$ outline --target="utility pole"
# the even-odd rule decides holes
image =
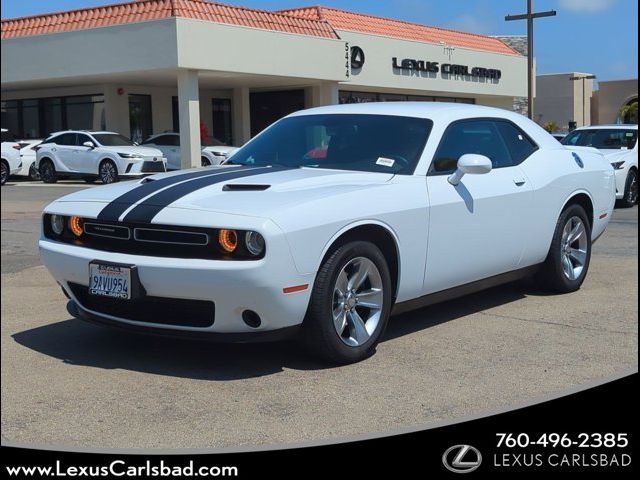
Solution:
[[[534,116],[533,107],[534,64],[534,53],[533,44],[534,36],[534,20],[538,18],[554,16],[557,14],[555,10],[533,13],[533,0],[527,0],[527,14],[509,15],[505,17],[505,21],[527,20],[527,38],[528,72],[528,117],[533,120]]]
[[[582,126],[586,126],[586,106],[585,108],[586,103],[585,80],[590,79],[597,79],[596,75],[578,75],[569,77],[569,80],[574,81],[582,80]]]

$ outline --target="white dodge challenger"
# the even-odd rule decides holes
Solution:
[[[494,108],[456,104],[386,103],[332,106],[300,111],[281,119],[241,148],[225,166],[155,175],[142,180],[89,189],[62,197],[45,208],[40,246],[42,260],[69,298],[68,309],[74,316],[97,323],[150,332],[246,341],[297,335],[314,352],[334,363],[356,362],[374,353],[390,315],[531,275],[550,291],[563,293],[578,290],[588,272],[592,243],[603,233],[611,217],[615,199],[614,169],[595,149],[565,148],[537,125],[518,114]]]

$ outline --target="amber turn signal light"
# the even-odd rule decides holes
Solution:
[[[237,249],[238,245],[238,235],[236,231],[227,229],[221,229],[219,233],[218,240],[220,245],[225,251],[229,253],[233,253]]]
[[[72,232],[76,237],[80,237],[84,232],[83,225],[83,221],[81,217],[76,216],[72,216],[69,220],[69,227]]]

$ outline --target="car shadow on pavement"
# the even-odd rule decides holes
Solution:
[[[285,369],[304,370],[320,370],[331,366],[311,358],[303,349],[293,342],[238,344],[225,344],[140,334],[96,326],[77,319],[69,319],[17,333],[12,336],[18,344],[41,353],[59,359],[68,364],[108,369],[119,369],[200,380],[223,381],[260,377],[277,373]],[[521,282],[496,288],[404,314],[392,317],[382,342],[410,334],[474,313],[519,300],[530,294],[537,295],[530,285]]]

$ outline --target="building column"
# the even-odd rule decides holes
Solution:
[[[339,88],[337,82],[324,82],[316,85],[313,85],[308,93],[306,101],[308,107],[313,107],[331,105],[335,105],[339,103]]]
[[[250,109],[250,93],[248,87],[233,88],[232,107],[232,112],[233,144],[238,147],[244,144],[251,138]]]
[[[182,169],[202,166],[201,165],[200,113],[198,70],[178,70],[177,80],[180,134],[181,166]]]
[[[130,135],[129,110],[128,95],[125,90],[115,84],[108,84],[104,86],[104,97],[105,119],[106,129],[123,135],[129,137]]]

